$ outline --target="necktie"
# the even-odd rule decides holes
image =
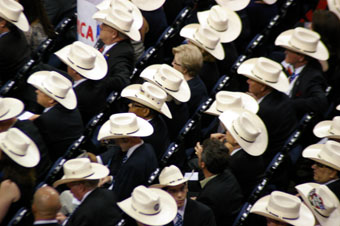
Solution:
[[[176,218],[177,216],[177,220],[174,226],[182,226],[183,225],[183,221],[182,216],[180,213],[177,213]]]
[[[294,73],[289,77],[289,83],[291,83],[295,78],[298,74]]]

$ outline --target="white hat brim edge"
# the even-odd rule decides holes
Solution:
[[[320,153],[325,144],[314,144],[310,145],[303,150],[302,155],[305,158],[311,159],[315,161],[330,167],[338,171],[340,171],[340,166],[338,166],[334,163],[330,162],[329,160],[323,159],[319,157],[319,153]]]
[[[331,120],[324,120],[326,121],[322,121],[315,125],[315,128],[314,126],[313,131],[314,135],[318,137],[318,138],[322,138],[326,137],[328,138],[339,139],[340,137],[340,133],[339,135],[333,134],[330,133],[329,130],[331,128],[332,122]]]
[[[10,119],[16,117],[20,115],[24,109],[24,105],[23,102],[15,98],[5,97],[4,96],[3,101],[5,106],[10,106],[9,109],[9,111],[1,117],[0,116],[0,121],[2,121]]]
[[[10,23],[14,24],[17,27],[24,32],[25,32],[29,31],[30,27],[29,23],[24,13],[22,11],[20,14],[17,22],[11,21],[7,16],[0,12],[0,17],[2,17],[2,18]]]
[[[133,3],[140,9],[146,11],[153,11],[158,9],[163,6],[163,5],[165,2],[165,0],[152,0],[144,1],[132,0]]]
[[[243,0],[231,1],[227,0],[229,1],[223,0],[215,0],[216,2],[217,3],[222,6],[230,9],[234,11],[239,11],[243,9],[248,6],[248,5],[250,2],[250,0]]]

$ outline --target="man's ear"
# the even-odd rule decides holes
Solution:
[[[203,161],[199,161],[198,163],[200,168],[203,169],[205,168],[205,163]]]
[[[112,35],[112,39],[116,39],[118,36],[118,31],[115,29],[113,29]]]
[[[150,112],[150,109],[146,107],[142,109],[141,110],[141,111],[143,115],[143,117],[145,117],[149,116]]]
[[[49,102],[52,106],[53,105],[57,103],[53,98],[49,97],[49,99],[48,104]]]

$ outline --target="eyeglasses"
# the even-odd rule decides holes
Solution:
[[[331,168],[328,166],[318,162],[314,162],[315,165],[319,168]]]
[[[172,64],[179,66],[183,66],[182,65],[176,62],[175,59],[175,57],[172,62]]]

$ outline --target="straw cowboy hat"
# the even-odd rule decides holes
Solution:
[[[107,73],[108,69],[107,63],[103,55],[99,51],[92,47],[79,41],[76,41],[72,44],[68,45],[55,53],[60,60],[84,77],[88,79],[95,80],[99,80],[105,77]]]
[[[125,0],[105,0],[95,6],[99,11],[104,10],[111,8],[114,8],[115,6],[120,5],[133,15],[135,26],[139,29],[142,27],[143,23],[143,17],[141,12],[136,5],[129,1]]]
[[[30,26],[26,17],[22,10],[24,10],[22,5],[16,1],[14,0],[0,0],[0,17],[13,24],[21,30],[25,32],[29,31],[30,27]]]
[[[23,102],[17,99],[8,97],[4,98],[0,97],[0,121],[2,121],[10,119],[16,117],[21,114],[24,108],[24,106]]]
[[[28,78],[27,82],[32,85],[39,90],[55,100],[66,108],[72,110],[77,107],[77,99],[74,90],[73,90],[71,81],[66,78],[62,75],[54,71],[39,71],[34,73]]]
[[[331,120],[326,120],[322,121],[315,125],[314,129],[313,130],[314,135],[320,138],[324,138],[325,137],[333,139],[339,139],[340,137],[340,116],[336,116]]]
[[[328,166],[338,171],[340,171],[340,143],[335,141],[329,140],[324,144],[315,144],[311,145],[304,149],[302,155],[304,158],[308,158],[327,166]]]
[[[220,38],[218,33],[207,26],[202,25],[198,24],[190,24],[183,27],[180,32],[180,36],[181,36],[188,39],[196,45],[202,48],[206,51],[208,52],[217,59],[222,61],[225,57],[225,53],[222,45],[220,41]]]
[[[53,186],[56,187],[62,184],[64,184],[77,181],[92,180],[98,180],[105,177],[109,175],[109,169],[105,166],[101,164],[89,162],[91,161],[87,158],[75,158],[77,159],[73,159],[69,160],[63,165],[64,175],[61,179],[53,183]]]
[[[166,101],[167,95],[165,91],[157,86],[153,84],[148,82],[144,82],[142,85],[138,84],[136,84],[130,85],[123,89],[121,93],[121,96],[129,99],[139,103],[159,112],[171,119],[172,117],[171,113],[165,101]]]
[[[108,139],[112,139],[128,137],[145,137],[151,135],[153,132],[153,128],[151,124],[147,121],[137,116],[133,113],[118,113],[110,116],[110,119],[103,124],[99,131],[98,140]]]
[[[219,35],[220,39],[220,42],[225,43],[231,42],[235,40],[240,34],[242,29],[242,23],[240,18],[237,13],[227,8],[218,5],[214,5],[210,10],[199,12],[197,14],[198,20],[201,25],[205,25],[216,31]]]
[[[327,0],[327,2],[329,10],[336,14],[336,15],[340,20],[340,0]]]
[[[177,205],[175,201],[170,194],[167,193],[167,192],[157,188],[146,188],[143,184],[134,189],[130,197],[116,204],[128,215],[137,221],[142,223],[148,225],[156,226],[165,225],[171,222],[175,217],[177,213]]]
[[[161,171],[161,172],[159,176],[159,184],[155,184],[151,186],[154,187],[161,188],[169,186],[174,186],[185,183],[186,182],[190,179],[188,178],[184,178],[183,175],[179,169],[179,168],[174,165],[170,165],[172,166],[166,167]]]
[[[250,0],[216,0],[216,4],[217,3],[223,7],[228,8],[234,11],[238,11],[243,9],[248,6],[248,5],[250,2]]]
[[[38,148],[36,144],[24,133],[20,130],[16,128],[11,128],[5,132],[0,133],[0,149],[10,158],[18,164],[24,167],[31,168],[35,166],[39,163],[40,159],[40,153]]]
[[[264,153],[267,147],[268,143],[268,136],[266,127],[262,120],[254,113],[244,109],[238,108],[231,108],[224,111],[219,117],[220,120],[224,125],[233,137],[238,143],[244,151],[253,156],[258,156]]]
[[[119,4],[110,8],[96,12],[92,17],[92,18],[109,26],[128,36],[130,38],[135,41],[139,41],[141,40],[141,36],[139,30],[140,22],[138,17],[135,18],[133,13],[128,11],[125,7]]]
[[[315,219],[312,213],[305,204],[301,202],[299,198],[293,195],[286,193],[278,191],[274,191],[269,195],[265,196],[258,200],[253,206],[250,212],[256,214],[296,226],[315,226]]]
[[[340,221],[340,209],[339,205],[340,205],[339,201],[335,194],[325,185],[321,185],[316,183],[305,183],[295,187],[303,199],[304,203],[310,208],[314,215],[317,219],[321,226],[331,226],[338,225]]]
[[[226,110],[230,108],[242,108],[250,111],[256,114],[259,108],[259,106],[256,100],[251,96],[245,93],[239,92],[223,91],[219,91],[216,95],[215,101],[212,104],[209,109],[206,110],[205,113],[213,115],[218,116]]]
[[[311,57],[315,59],[323,61],[328,60],[329,56],[329,52],[324,44],[320,39],[320,35],[316,32],[302,27],[296,27],[298,28],[288,30],[283,32],[277,37],[275,41],[275,45],[280,46],[289,50],[303,54]]]
[[[245,61],[238,67],[237,73],[245,76],[260,83],[264,84],[277,90],[282,92],[286,92],[289,88],[289,82],[287,77],[285,73],[284,73],[280,64],[274,61],[264,57],[260,57],[258,58],[252,58]]]
[[[154,64],[144,69],[140,75],[140,77],[158,86],[175,99],[181,102],[186,102],[190,100],[191,94],[189,86],[182,73],[170,66],[166,64]]]

